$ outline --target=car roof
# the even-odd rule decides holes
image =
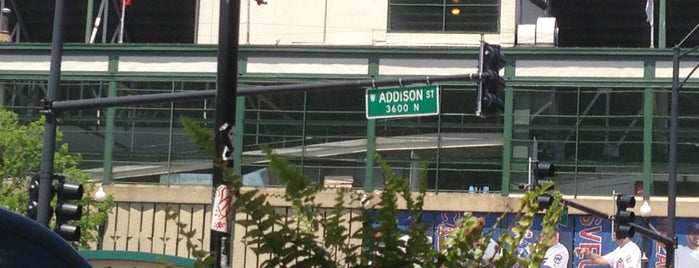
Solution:
[[[45,226],[27,217],[18,214],[4,208],[0,207],[0,239],[4,242],[0,244],[0,266],[10,265],[14,267],[30,268],[35,267],[92,267],[86,259],[72,246],[65,240]]]

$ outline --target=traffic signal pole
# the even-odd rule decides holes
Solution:
[[[52,213],[50,203],[52,198],[51,185],[53,180],[54,166],[54,158],[56,142],[57,116],[52,109],[51,105],[54,100],[58,99],[59,95],[58,87],[60,86],[61,67],[63,43],[63,23],[65,15],[64,0],[56,0],[55,5],[52,40],[50,69],[47,94],[44,100],[44,106],[42,112],[44,115],[45,121],[43,137],[42,158],[40,169],[39,194],[38,198],[37,221],[43,225],[48,226]]]
[[[681,53],[681,46],[699,27],[698,23],[680,42],[673,47],[673,63],[671,96],[670,111],[670,135],[669,140],[668,163],[668,235],[675,239],[676,196],[677,172],[677,157],[678,135],[679,99],[679,92],[683,84],[679,84],[679,77],[680,59],[684,56],[693,51],[697,50],[699,47],[698,45],[686,52]],[[667,263],[674,266],[674,247],[672,250],[667,252]],[[696,66],[687,77],[687,80],[696,69]]]
[[[470,74],[448,75],[399,78],[373,79],[330,82],[278,85],[267,86],[245,87],[237,88],[237,96],[249,96],[265,94],[280,93],[310,92],[332,90],[364,90],[369,87],[385,87],[407,85],[422,83],[430,84],[437,82],[459,81],[470,80],[480,80],[481,76],[477,73]],[[158,93],[143,95],[138,95],[75,100],[54,101],[51,108],[55,112],[114,107],[163,102],[189,101],[197,99],[211,98],[216,97],[217,90],[206,90],[166,93]]]
[[[475,115],[481,117],[485,117],[486,115],[483,105],[484,94],[483,90],[483,83],[479,82],[477,86],[476,108]],[[478,73],[483,75],[484,67],[484,47],[485,43],[483,34],[481,34],[481,38],[478,53]]]
[[[219,25],[217,61],[217,85],[215,99],[214,148],[212,186],[212,196],[216,197],[217,191],[226,192],[227,188],[221,190],[224,180],[223,171],[224,167],[233,167],[233,141],[235,127],[238,67],[237,67],[239,40],[240,0],[221,0],[219,11]],[[222,209],[212,213],[212,223],[220,222],[216,227],[212,224],[211,229],[210,250],[216,252],[216,260],[213,267],[230,267],[230,243],[232,225],[230,221],[232,213],[229,200],[213,198],[212,210]]]

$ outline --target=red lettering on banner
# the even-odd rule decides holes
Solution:
[[[581,216],[580,218],[580,222],[585,226],[595,225],[599,225],[602,221],[602,219],[595,216],[587,215],[585,216]]]
[[[664,267],[666,263],[666,254],[664,248],[664,244],[659,242],[656,242],[656,244],[655,251],[656,251],[655,255],[657,259],[657,260],[655,263],[656,267]]]
[[[577,267],[579,268],[583,268],[589,266],[598,266],[591,260],[586,259],[581,261],[580,261]]]
[[[594,266],[598,265],[591,260],[587,259],[583,259],[584,257],[582,253],[583,251],[588,250],[593,253],[597,254],[601,254],[602,247],[601,243],[603,238],[595,233],[602,231],[602,226],[600,226],[602,219],[598,217],[594,216],[586,215],[588,216],[581,216],[580,221],[583,226],[591,226],[580,231],[579,230],[579,235],[582,240],[588,242],[582,242],[574,249],[574,253],[578,258],[582,259],[578,264],[577,268],[582,268],[590,266]]]
[[[600,232],[603,228],[600,226],[595,226],[590,228],[584,229],[580,231],[580,235],[582,238],[596,242],[601,242],[602,240],[601,236],[595,234],[596,232]]]

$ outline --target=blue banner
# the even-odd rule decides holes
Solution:
[[[569,250],[570,260],[570,267],[582,268],[587,267],[600,267],[585,259],[580,253],[583,249],[588,249],[593,252],[602,255],[613,251],[617,246],[612,236],[612,225],[610,221],[593,216],[569,216],[569,222],[567,226],[558,226],[560,234],[559,242]],[[699,218],[677,218],[675,224],[675,232],[678,239],[677,257],[675,261],[675,268],[699,268]],[[426,224],[433,226],[427,233],[433,237],[435,248],[440,249],[445,238],[449,236],[463,215],[463,212],[424,212],[423,216]],[[632,239],[646,255],[649,267],[664,267],[666,260],[665,245],[644,237],[637,233]],[[526,234],[522,242],[516,249],[523,257],[529,256],[526,247],[532,243],[536,243],[540,232],[541,217],[539,216],[535,220],[532,228]],[[502,230],[497,225],[497,220],[502,215],[491,213],[474,213],[475,216],[482,217],[486,220],[486,228],[483,233],[493,232],[493,237],[497,238]],[[650,227],[658,230],[661,234],[666,235],[667,229],[667,220],[662,218],[651,218],[648,223]],[[516,220],[515,215],[511,214],[506,217],[507,221],[501,227],[506,229]],[[636,223],[640,225],[645,224],[642,219],[637,219]]]
[[[612,252],[617,246],[613,237],[611,221],[593,216],[570,216],[567,226],[557,226],[560,234],[559,242],[567,248],[570,254],[569,267],[583,268],[588,267],[599,267],[583,257],[581,253],[584,248],[601,255]],[[699,218],[677,218],[675,224],[675,232],[678,239],[678,246],[676,251],[675,268],[699,268]],[[443,242],[460,223],[464,213],[460,212],[449,211],[447,212],[422,212],[422,221],[428,226],[425,235],[432,238],[435,249],[439,250],[443,249]],[[664,244],[636,234],[632,239],[645,253],[649,267],[664,267],[666,262],[666,252]],[[484,234],[492,234],[496,241],[501,232],[508,229],[516,219],[516,215],[510,213],[503,219],[507,222],[498,223],[498,219],[503,215],[494,213],[474,213],[474,216],[481,217],[485,220]],[[528,246],[537,242],[540,232],[541,216],[537,216],[531,229],[527,231],[524,238],[515,250],[523,257],[529,257]],[[640,225],[646,225],[663,235],[667,235],[667,228],[668,224],[666,218],[650,218],[646,223],[639,217],[635,222]],[[405,211],[398,216],[398,228],[403,229],[408,227],[413,221]]]

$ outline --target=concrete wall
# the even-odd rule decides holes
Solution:
[[[191,258],[185,246],[186,240],[177,233],[175,221],[166,219],[166,207],[179,213],[179,221],[187,224],[187,230],[196,230],[194,241],[199,247],[208,250],[211,215],[211,188],[204,186],[123,185],[105,185],[105,191],[114,197],[116,206],[112,209],[105,227],[104,241],[101,246],[105,250],[119,250],[145,252]],[[507,197],[495,194],[441,193],[427,193],[424,210],[431,212],[480,212],[498,214],[518,209],[521,196],[513,195]],[[251,257],[252,251],[242,239],[245,230],[238,226],[234,231],[233,245],[234,267],[257,267],[249,259],[258,259],[259,256]],[[567,196],[565,198],[595,209],[613,214],[613,205],[611,197]],[[696,208],[699,204],[699,198],[677,198],[677,218],[697,218]],[[279,213],[287,213],[288,203],[282,199],[284,189],[272,188],[262,190],[263,194],[268,194],[270,203],[278,207]],[[667,197],[654,197],[649,201],[652,208],[652,217],[661,218],[667,216]],[[331,207],[334,203],[335,191],[329,190],[319,194],[315,200],[324,206]],[[585,215],[581,212],[571,208],[568,215]],[[634,211],[640,216],[640,197]],[[377,203],[380,192],[376,192],[372,202]],[[348,217],[357,212],[349,209]],[[357,208],[360,204],[350,204]],[[359,194],[363,190],[356,190]]]
[[[240,20],[240,44],[269,45],[352,45],[431,46],[468,45],[479,46],[480,34],[428,33],[391,33],[387,31],[388,19],[388,0],[355,0],[351,1],[333,0],[308,1],[302,0],[268,0],[266,5],[258,5],[253,1],[241,1]],[[201,0],[199,6],[197,37],[197,44],[216,44],[218,39],[218,0]],[[489,34],[485,36],[486,41],[511,46],[515,43],[516,25],[520,16],[518,8],[520,1],[501,1],[500,34]],[[529,17],[537,7],[532,5],[524,5],[524,10]]]

